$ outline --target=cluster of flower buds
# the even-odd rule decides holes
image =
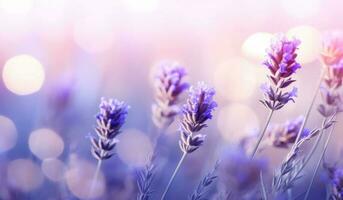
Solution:
[[[289,39],[282,35],[278,35],[272,42],[271,48],[267,51],[268,55],[267,60],[263,63],[268,69],[270,73],[268,76],[270,82],[263,84],[261,88],[264,93],[264,99],[260,102],[267,107],[272,110],[278,110],[285,106],[289,101],[294,101],[294,99],[297,95],[297,88],[293,87],[293,89],[289,91],[284,91],[295,81],[292,76],[301,66],[296,60],[297,54],[296,52],[300,43],[300,41],[296,39]]]
[[[334,113],[341,112],[343,108],[342,106],[343,102],[341,91],[343,80],[343,33],[335,32],[326,35],[323,46],[322,59],[325,66],[324,67],[325,72],[324,76],[324,80],[321,87],[321,94],[323,99],[323,103],[319,105],[318,110],[324,117],[331,117]]]
[[[181,124],[181,140],[179,141],[179,145],[181,149],[184,153],[190,153],[194,151],[200,147],[203,143],[206,135],[200,134],[195,134],[208,125],[205,124],[207,120],[212,118],[212,114],[213,110],[217,107],[217,103],[213,99],[215,94],[215,90],[202,82],[198,82],[197,86],[189,88],[189,96],[186,103],[183,107],[183,118]]]
[[[156,103],[152,107],[153,116],[152,114],[153,121],[156,126],[160,128],[165,128],[171,124],[176,116],[180,113],[180,107],[177,103],[180,95],[186,90],[188,89],[189,85],[187,82],[182,82],[187,73],[184,67],[178,64],[174,63],[175,64],[167,64],[161,65],[157,74],[156,75],[154,83],[155,89],[155,95]]]
[[[267,134],[270,142],[274,147],[283,148],[287,148],[291,145],[293,145],[296,140],[298,134],[300,130],[302,124],[304,120],[304,116],[299,116],[299,117],[291,121],[287,121],[286,123],[282,124],[276,124],[267,130]],[[307,136],[310,130],[306,129],[305,129],[301,135],[303,137]]]
[[[121,128],[125,122],[127,117],[129,107],[124,102],[113,99],[106,100],[105,98],[102,98],[99,108],[100,110],[96,117],[97,126],[96,126],[95,130],[98,138],[93,137],[91,138],[92,148],[92,153],[95,158],[99,160],[104,160],[109,159],[113,155],[111,152],[119,141],[116,138],[120,132]]]

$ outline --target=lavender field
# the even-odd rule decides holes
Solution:
[[[343,12],[343,0],[219,0],[215,1],[127,0],[0,0],[0,200],[234,200],[343,200],[343,116]]]

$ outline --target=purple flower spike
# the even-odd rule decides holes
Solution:
[[[165,128],[171,124],[176,116],[180,113],[180,108],[178,102],[179,97],[184,91],[188,89],[189,85],[187,82],[182,82],[187,73],[184,67],[177,64],[170,64],[172,65],[166,64],[168,65],[162,65],[157,75],[154,83],[155,87],[156,95],[155,94],[156,103],[152,107],[153,117],[153,121],[156,126],[160,128]]]
[[[296,97],[297,89],[295,88],[289,92],[285,91],[291,84],[295,81],[292,76],[301,66],[296,60],[297,55],[296,52],[300,43],[300,41],[296,39],[288,40],[284,35],[278,35],[272,43],[271,48],[267,51],[268,55],[267,60],[263,64],[268,68],[270,73],[268,76],[270,82],[265,84],[261,87],[265,97],[261,102],[267,107],[272,110],[279,110],[290,101],[294,101],[294,97]]]
[[[183,118],[181,124],[181,139],[179,143],[181,150],[185,153],[190,153],[194,151],[200,147],[203,143],[206,136],[201,134],[193,135],[193,134],[200,131],[203,128],[207,126],[206,121],[212,118],[212,114],[213,110],[217,107],[217,103],[213,99],[215,93],[215,89],[208,87],[204,82],[199,82],[196,87],[191,87],[189,90],[189,96],[187,102],[183,108]]]
[[[129,107],[124,102],[113,99],[106,100],[105,98],[102,98],[99,108],[99,113],[96,115],[97,125],[95,129],[98,137],[97,139],[93,137],[91,140],[92,144],[92,153],[95,158],[99,160],[103,160],[108,159],[112,156],[111,152],[115,146],[119,142],[116,138],[120,132],[121,128],[125,122],[127,117]]]

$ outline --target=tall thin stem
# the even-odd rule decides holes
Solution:
[[[100,169],[102,162],[101,160],[98,160],[97,165],[94,176],[93,177],[90,189],[88,196],[90,198],[92,197],[96,183],[99,175]]]
[[[161,198],[161,200],[164,200],[167,193],[168,192],[171,185],[177,173],[185,158],[187,154],[188,153],[184,152],[180,160],[179,161],[179,162],[173,173],[173,175],[172,175],[166,188],[165,189],[165,190]]]
[[[319,169],[319,167],[321,163],[321,161],[322,161],[327,149],[331,136],[334,130],[335,125],[334,124],[325,142],[324,148],[317,163],[315,170],[311,178],[311,181],[308,187],[304,200],[307,200],[312,186],[316,175]]]
[[[266,188],[264,182],[263,176],[263,172],[261,170],[260,173],[260,180],[261,184],[262,192],[264,199],[264,200],[268,200],[268,198]]]
[[[320,89],[321,84],[323,80],[325,74],[323,69],[321,72],[321,74],[319,79],[314,93],[310,104],[306,111],[305,116],[298,133],[294,144],[297,144],[303,132],[309,117],[312,109],[314,105],[316,98]],[[294,146],[293,147],[294,149]]]
[[[262,140],[264,136],[270,122],[273,114],[274,112],[274,110],[270,110],[270,111],[267,118],[266,122],[262,131],[259,136],[259,138],[255,146],[251,155],[251,159],[253,159],[255,155]]]

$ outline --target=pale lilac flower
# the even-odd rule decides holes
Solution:
[[[180,112],[180,107],[178,104],[179,97],[184,91],[188,89],[189,85],[187,82],[184,82],[184,78],[187,74],[185,68],[179,64],[173,63],[175,64],[167,64],[161,65],[157,74],[156,75],[154,83],[155,89],[155,98],[156,102],[152,107],[153,117],[153,121],[156,126],[160,128],[164,128],[170,125],[174,119]]]
[[[300,130],[301,126],[303,122],[304,118],[303,116],[300,116],[295,119],[287,122],[283,124],[276,124],[267,130],[267,134],[269,139],[269,142],[274,146],[280,148],[287,148],[294,143]],[[304,137],[308,135],[309,131],[308,129],[305,129],[301,135],[301,137]]]
[[[297,90],[294,86],[291,91],[284,91],[295,81],[292,76],[301,66],[296,60],[297,54],[296,52],[300,43],[300,41],[296,39],[289,39],[282,35],[278,35],[272,43],[271,48],[267,51],[268,55],[267,60],[263,64],[268,68],[270,73],[268,77],[270,81],[262,85],[261,88],[264,93],[265,99],[260,101],[267,107],[272,110],[276,110],[280,109],[290,101],[293,101],[297,94]]]
[[[129,107],[124,102],[113,99],[106,100],[105,98],[102,98],[99,108],[99,112],[96,116],[97,125],[95,129],[98,138],[91,138],[92,146],[92,153],[95,158],[99,160],[103,160],[108,159],[112,156],[111,152],[115,146],[119,142],[116,138],[120,132],[121,128],[125,122],[127,117]]]
[[[326,66],[330,66],[336,64],[342,60],[343,56],[343,32],[335,31],[327,33],[324,35],[323,48],[321,55],[323,62]]]
[[[187,102],[183,107],[182,114],[183,112],[183,118],[181,124],[181,139],[179,142],[180,147],[183,152],[191,153],[200,147],[204,141],[206,135],[200,134],[193,135],[199,131],[203,128],[207,126],[206,121],[212,118],[212,113],[217,106],[217,104],[213,98],[215,94],[215,90],[204,83],[200,81],[196,86],[189,89],[189,96]]]

